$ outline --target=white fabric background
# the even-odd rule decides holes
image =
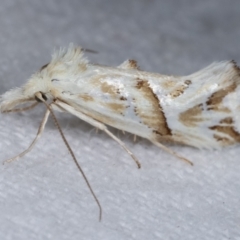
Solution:
[[[103,133],[96,134],[92,127],[76,118],[65,114],[57,114],[61,125],[103,207],[103,218],[101,223],[98,222],[98,209],[51,120],[48,123],[43,136],[34,149],[27,156],[10,164],[0,166],[0,240],[19,239],[159,239],[240,239],[240,166],[239,161],[240,147],[236,146],[218,151],[208,151],[179,146],[171,146],[174,150],[192,160],[195,165],[191,167],[157,148],[141,138],[134,144],[131,135],[124,135],[114,130],[138,157],[142,164],[142,169],[138,170],[131,159],[119,146]],[[87,48],[98,50],[99,54],[88,54],[89,59],[96,63],[116,66],[128,58],[137,59],[142,69],[167,74],[188,74],[200,69],[215,61],[235,59],[240,65],[239,41],[240,37],[240,2],[219,0],[185,1],[124,0],[118,1],[96,0],[92,1],[62,0],[19,0],[2,0],[0,7],[0,94],[14,87],[22,85],[32,73],[50,60],[50,55],[54,47],[65,46],[72,42]],[[34,137],[45,109],[42,105],[29,112],[0,115],[0,161],[6,159],[25,149]]]

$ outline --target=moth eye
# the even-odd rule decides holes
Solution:
[[[42,96],[45,101],[49,100],[48,99],[47,96],[43,93],[42,92]]]

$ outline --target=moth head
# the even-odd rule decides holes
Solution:
[[[16,88],[9,91],[0,96],[0,108],[1,112],[10,111],[15,108],[19,105],[29,102],[36,101],[36,94],[40,92],[44,100],[48,99],[52,100],[58,95],[58,91],[63,91],[59,85],[56,89],[53,84],[53,79],[67,79],[72,78],[81,72],[85,71],[87,67],[88,61],[83,55],[83,50],[79,47],[77,47],[72,44],[67,48],[62,48],[57,51],[53,53],[51,61],[47,64],[43,66],[40,70],[31,77],[26,84],[19,88]]]
[[[1,96],[0,97],[0,108],[1,112],[8,112],[14,109],[19,108],[23,108],[19,105],[25,105],[28,103],[32,103],[40,100],[35,96],[38,95],[38,97],[40,92],[44,101],[48,100],[53,101],[62,91],[61,87],[57,86],[56,85],[54,80],[62,78],[66,78],[65,73],[66,75],[66,70],[61,67],[62,64],[58,63],[59,64],[48,64],[43,66],[39,71],[32,75],[30,79],[22,86],[8,91]]]
[[[41,79],[36,79],[36,77],[32,77],[26,84],[21,87],[9,90],[7,92],[0,96],[0,108],[1,112],[8,112],[16,108],[17,108],[26,103],[33,103],[38,101],[40,100],[36,98],[36,94],[40,92],[41,92],[43,100],[47,100],[48,99],[47,94],[45,94],[46,90],[44,84],[41,84]]]
[[[2,95],[0,95],[0,108],[1,112],[8,112],[13,110],[17,108],[21,108],[23,104],[24,105],[29,104],[39,101],[40,100],[35,97],[37,93],[41,92],[42,94],[43,99],[47,100],[48,99],[47,95],[48,89],[48,80],[49,82],[48,76],[46,73],[46,69],[48,65],[49,64],[45,64],[39,71],[32,75],[28,81],[23,85],[20,87],[12,89],[8,91]]]

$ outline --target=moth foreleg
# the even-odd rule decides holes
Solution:
[[[47,110],[41,122],[36,136],[32,142],[26,150],[16,156],[11,158],[4,161],[3,164],[7,162],[8,162],[8,163],[18,159],[22,157],[26,154],[31,151],[34,146],[39,138],[41,137],[42,133],[43,132],[47,121],[50,113],[50,112],[47,108]]]

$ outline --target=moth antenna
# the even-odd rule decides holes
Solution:
[[[33,108],[38,105],[38,102],[35,102],[29,106],[21,108],[17,108],[9,110],[2,111],[4,112],[2,113],[16,112],[20,112],[29,110]]]
[[[98,53],[98,51],[90,49],[85,48],[81,49],[85,52],[96,54]]]
[[[39,100],[44,103],[47,108],[50,112],[55,124],[55,125],[59,131],[60,135],[61,135],[62,139],[70,153],[78,169],[81,173],[91,193],[97,204],[99,208],[99,221],[101,221],[102,215],[102,208],[100,203],[89,182],[83,170],[77,160],[68,142],[65,137],[61,128],[53,111],[50,105],[48,104],[47,103],[43,97],[41,92],[39,92],[35,94],[35,97]]]

